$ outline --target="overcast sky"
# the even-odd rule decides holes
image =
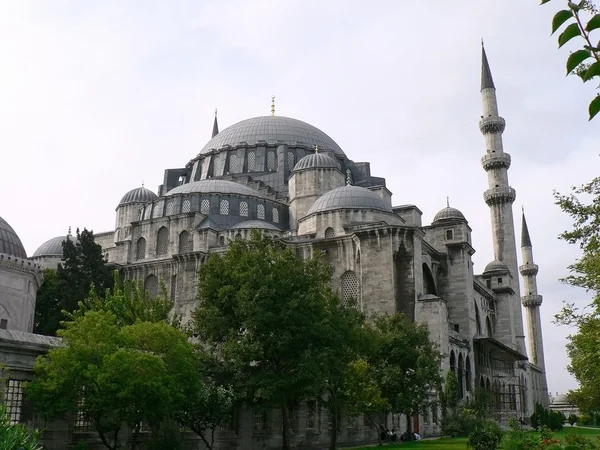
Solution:
[[[65,234],[69,226],[87,227],[99,232],[114,229],[114,210],[123,193],[142,184],[154,190],[162,181],[164,169],[184,166],[210,138],[214,109],[218,108],[221,129],[246,118],[270,114],[270,95],[275,94],[277,114],[307,121],[330,135],[353,161],[370,161],[373,175],[385,177],[395,205],[413,203],[422,210],[427,224],[450,196],[451,205],[463,211],[473,229],[475,271],[480,272],[493,259],[489,211],[482,197],[488,181],[479,161],[485,152],[484,139],[477,128],[480,115],[480,39],[484,39],[497,90],[500,113],[506,120],[505,150],[513,156],[508,178],[517,192],[515,213],[518,230],[520,206],[524,204],[539,272],[538,285],[544,300],[542,311],[549,388],[552,393],[576,387],[565,367],[568,362],[564,347],[569,330],[550,323],[564,300],[585,304],[589,297],[584,291],[559,284],[558,278],[567,274],[566,266],[577,258],[579,250],[556,239],[558,234],[570,226],[570,220],[553,203],[553,189],[566,191],[571,184],[582,184],[598,174],[598,120],[588,124],[586,110],[595,90],[572,77],[564,78],[567,49],[557,50],[556,39],[549,36],[550,21],[557,5],[538,6],[538,0],[481,0],[468,2],[329,0],[105,1],[101,2],[0,0],[0,145],[2,169],[0,215],[15,228],[30,255],[48,238]]]

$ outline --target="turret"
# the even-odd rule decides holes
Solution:
[[[217,117],[217,111],[215,108],[215,115],[213,127],[212,134],[212,138],[214,138],[219,132],[218,122]]]
[[[144,204],[155,200],[159,197],[153,192],[143,186],[130,191],[125,194],[120,201],[116,209],[115,238],[115,242],[119,242],[130,238],[131,232],[131,223],[136,221],[141,220],[140,212]]]
[[[526,314],[527,338],[531,362],[544,370],[545,366],[540,311],[540,307],[542,303],[542,296],[538,294],[536,277],[538,272],[538,267],[534,262],[532,245],[526,220],[523,211],[522,220],[521,246],[523,266],[518,267],[523,278],[523,295],[521,298]]]

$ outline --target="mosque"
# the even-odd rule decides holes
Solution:
[[[518,264],[513,208],[516,195],[507,178],[512,157],[502,149],[505,120],[499,116],[494,81],[483,48],[481,83],[483,114],[478,126],[486,141],[481,163],[488,176],[488,186],[482,197],[491,211],[494,258],[479,275],[473,271],[471,229],[463,213],[449,205],[436,214],[431,224],[422,224],[422,211],[415,205],[394,206],[385,179],[372,174],[369,162],[353,162],[333,139],[318,128],[296,119],[272,115],[244,120],[220,131],[215,114],[212,138],[184,167],[165,170],[163,183],[155,192],[142,186],[126,193],[116,207],[115,230],[95,235],[110,261],[128,278],[143,281],[146,289],[155,294],[162,278],[179,314],[189,318],[196,300],[198,270],[211,254],[225,251],[231,239],[247,238],[254,229],[279,239],[306,258],[319,251],[334,269],[333,282],[343,299],[354,298],[366,313],[402,311],[416,321],[428,323],[431,338],[445,354],[442,370],[456,372],[464,400],[472,397],[476,388],[485,388],[492,394],[498,420],[530,416],[536,403],[548,405],[540,311],[542,296],[538,294],[531,238],[523,214],[521,234],[522,266]],[[28,259],[18,237],[6,222],[0,221],[0,328],[30,333],[41,267],[55,267],[62,256],[63,235],[47,241]],[[228,448],[276,448],[280,439],[278,416],[241,411],[229,430],[221,430],[219,440]],[[313,400],[298,406],[293,419],[294,441],[302,449],[328,442],[328,417]],[[341,418],[339,444],[373,441],[376,432],[362,419]],[[427,412],[413,418],[413,426],[425,436],[440,433],[440,411],[435,402]],[[390,416],[388,428],[404,429],[406,417]]]

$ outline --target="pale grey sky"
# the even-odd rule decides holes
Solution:
[[[0,214],[19,234],[29,255],[48,238],[66,233],[69,226],[106,231],[114,228],[114,210],[123,193],[143,183],[154,190],[161,183],[164,169],[184,166],[210,138],[214,108],[218,108],[221,129],[245,118],[269,114],[271,94],[277,95],[277,114],[297,118],[317,126],[336,140],[353,161],[370,161],[373,175],[386,177],[395,205],[410,203],[418,205],[427,224],[450,196],[451,205],[463,210],[473,230],[475,270],[479,271],[493,259],[489,213],[482,196],[488,181],[479,161],[485,152],[484,139],[477,128],[480,115],[480,38],[484,38],[497,90],[501,115],[506,119],[505,148],[514,161],[508,176],[517,193],[515,212],[520,229],[519,207],[525,206],[539,274],[549,391],[564,391],[576,385],[566,370],[565,337],[570,331],[550,323],[564,299],[583,305],[590,297],[581,290],[559,284],[558,278],[567,274],[566,266],[578,257],[578,249],[556,239],[571,222],[553,203],[553,188],[564,191],[597,175],[598,120],[588,124],[586,110],[594,88],[563,74],[568,49],[559,50],[548,29],[557,5],[538,6],[538,0],[480,0],[472,2],[328,0],[105,1],[101,2],[0,0],[0,143],[2,163]]]

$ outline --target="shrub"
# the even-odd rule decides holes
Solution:
[[[600,447],[598,444],[582,435],[573,433],[569,433],[564,439],[564,443],[569,447],[573,447],[579,450],[596,450],[600,449]]]
[[[570,414],[567,419],[570,425],[572,426],[579,421],[579,417],[575,414]]]
[[[449,411],[442,420],[441,427],[443,434],[452,437],[467,436],[474,431],[476,427],[483,422],[467,410],[460,409],[456,411]]]
[[[474,430],[469,435],[467,447],[476,450],[496,450],[502,438],[502,431],[499,425],[495,421],[487,420],[476,426]]]
[[[509,423],[509,430],[504,433],[501,443],[503,450],[536,450],[540,444],[540,440],[537,433],[533,433],[523,430],[519,422],[515,419],[511,419]]]

